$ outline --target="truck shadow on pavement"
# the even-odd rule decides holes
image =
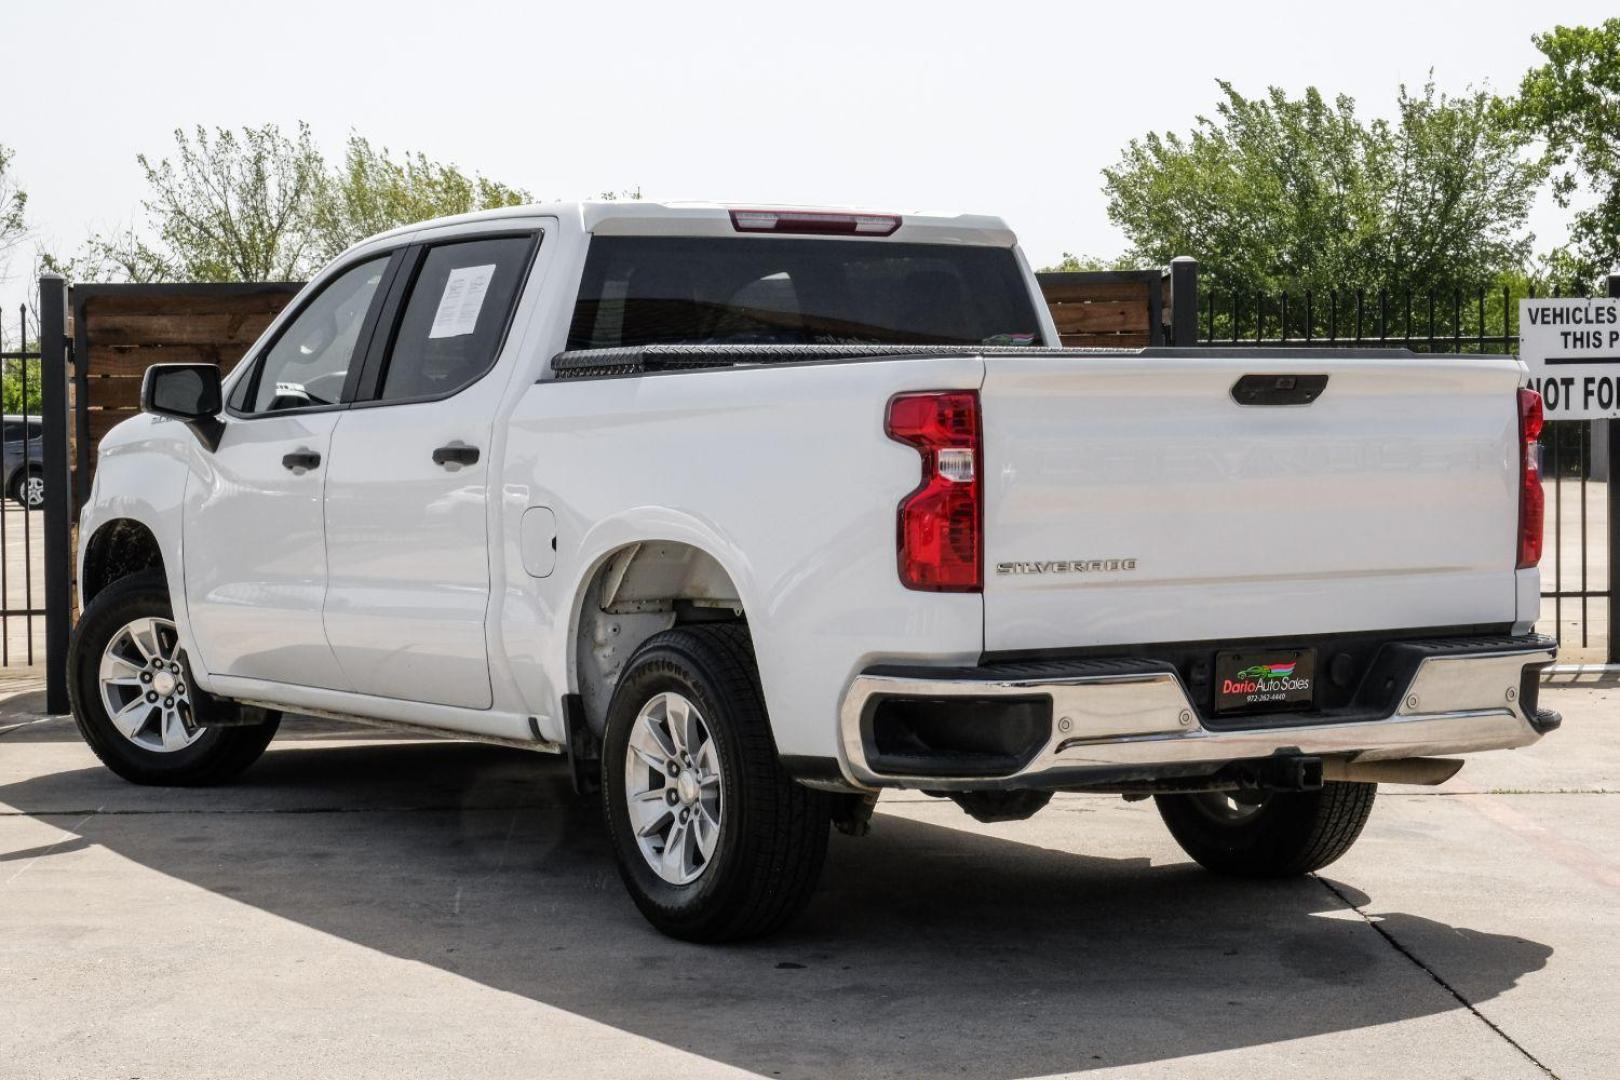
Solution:
[[[1463,1009],[1460,1001],[1316,879],[1259,884],[1222,881],[1190,865],[1077,855],[884,814],[862,840],[835,835],[821,889],[804,918],[775,940],[724,947],[697,947],[664,939],[644,923],[619,884],[595,803],[574,797],[558,760],[469,743],[336,742],[338,733],[293,726],[237,785],[206,790],[138,789],[97,768],[77,768],[0,787],[0,800],[74,834],[73,848],[97,844],[153,870],[353,943],[424,964],[731,1065],[772,1075],[945,1073],[1028,1075],[1163,1060],[1381,1025]],[[1450,926],[1409,913],[1370,911],[1385,933],[1404,944],[1446,935],[1450,955],[1466,957],[1466,994],[1474,1005],[1499,995],[1545,964],[1552,950],[1536,942]],[[5,740],[53,741],[74,736],[69,722]],[[1083,838],[1090,814],[1053,805]],[[1361,907],[1367,898],[1335,881],[1337,892]]]

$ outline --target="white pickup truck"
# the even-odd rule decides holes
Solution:
[[[764,934],[790,919],[814,890],[832,825],[863,832],[880,790],[907,787],[951,798],[981,820],[1027,818],[1059,790],[1153,796],[1178,843],[1209,869],[1257,877],[1306,873],[1342,855],[1363,828],[1378,782],[1440,783],[1461,764],[1440,755],[1527,745],[1559,723],[1536,699],[1555,642],[1535,633],[1542,504],[1535,452],[1541,404],[1512,358],[1359,351],[1064,350],[1012,233],[996,218],[611,203],[514,208],[403,228],[359,244],[309,284],[223,382],[216,366],[173,363],[147,371],[140,414],[106,436],[81,528],[79,620],[70,665],[74,713],[84,737],[110,769],[141,784],[223,781],[262,753],[284,712],[333,717],[567,755],[581,790],[600,788],[611,842],[633,900],[661,931],[699,941]]]

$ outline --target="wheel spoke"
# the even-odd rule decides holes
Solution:
[[[136,698],[110,716],[110,720],[117,729],[127,737],[133,739],[144,727],[154,706],[146,701],[143,696]]]
[[[162,739],[163,747],[167,752],[185,748],[189,744],[190,739],[178,710],[172,709],[167,709],[163,711],[162,724]]]
[[[689,862],[686,856],[686,849],[689,831],[687,825],[677,819],[672,822],[666,839],[661,861],[664,874],[667,879],[673,881],[683,881],[687,879]]]
[[[700,852],[706,865],[712,857],[718,837],[718,823],[710,817],[707,807],[696,808],[691,820],[691,826]]]
[[[144,670],[142,666],[125,657],[109,651],[103,657],[99,677],[104,682],[110,682],[117,681],[122,678],[117,672],[127,672],[129,677],[138,682],[138,676]]]
[[[662,799],[657,802],[633,801],[629,807],[637,836],[644,839],[658,835],[671,820],[671,811]]]
[[[696,709],[688,710],[684,732],[685,745],[693,766],[697,767],[705,754],[709,751],[710,743],[707,738]]]
[[[649,768],[663,774],[667,771],[667,759],[632,741],[629,748],[631,752]]]
[[[685,699],[676,695],[666,695],[665,699],[667,728],[677,756],[683,758],[692,756],[695,745],[692,737],[693,711]]]
[[[639,726],[645,731],[662,756],[666,760],[678,756],[678,747],[672,743],[664,724],[654,718],[650,710],[643,714],[642,721]]]
[[[136,623],[132,623],[126,628],[130,640],[145,661],[149,664],[154,660],[162,658],[155,620],[147,619]]]

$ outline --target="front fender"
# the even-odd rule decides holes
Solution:
[[[202,667],[188,618],[183,575],[183,501],[190,473],[201,466],[202,449],[195,436],[182,422],[141,413],[111,429],[98,447],[97,470],[91,496],[80,512],[78,549],[76,557],[77,581],[86,582],[85,561],[92,540],[100,530],[118,520],[133,520],[148,529],[157,541],[165,569],[176,626],[196,681],[207,690],[211,684],[210,674]]]

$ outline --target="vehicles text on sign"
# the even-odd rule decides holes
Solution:
[[[1542,394],[1547,419],[1591,419],[1620,417],[1620,298],[1567,298],[1563,299],[1522,299],[1519,306],[1520,358],[1529,367],[1530,386]]]

